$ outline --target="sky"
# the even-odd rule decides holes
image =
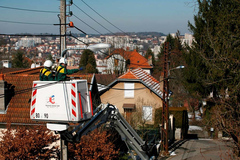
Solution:
[[[73,22],[75,26],[79,28],[88,34],[100,34],[122,32],[161,32],[165,34],[175,33],[179,30],[181,34],[190,33],[188,26],[188,21],[194,23],[193,18],[196,13],[196,7],[194,4],[194,0],[73,0],[73,5],[67,7],[67,11],[72,11],[73,16],[67,18],[67,23],[71,21]],[[60,0],[0,0],[0,34],[9,34],[32,33],[30,34],[48,33],[59,34],[59,26],[53,25],[59,23],[59,19],[57,15],[59,14]],[[67,30],[73,33],[81,33],[74,28],[68,28]],[[24,9],[42,11],[44,12],[28,11]],[[48,11],[55,12],[50,14]],[[70,0],[66,0],[67,4]],[[11,8],[18,8],[16,9],[9,9]],[[30,23],[32,24],[25,24]]]

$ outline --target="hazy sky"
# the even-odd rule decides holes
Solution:
[[[165,34],[174,33],[179,30],[181,34],[190,33],[188,29],[188,21],[193,22],[193,15],[196,14],[193,0],[82,0],[73,0],[73,4],[70,8],[74,15],[74,16],[67,18],[67,22],[73,21],[76,26],[85,32],[89,34],[91,33],[96,34],[100,33],[103,34],[111,32],[122,32],[116,28],[116,27],[125,32],[151,32],[149,31],[161,32]],[[52,25],[59,23],[58,13],[39,12],[18,10],[14,9],[7,9],[2,7],[9,7],[23,9],[47,11],[54,11],[59,12],[60,0],[0,0],[0,33],[5,34],[30,33],[50,33],[59,34],[59,26]],[[110,22],[117,27],[113,26],[106,21],[93,11],[85,4],[83,2],[87,3],[92,8]],[[40,25],[26,24],[3,22],[4,21],[47,24],[45,25]],[[71,33],[80,33],[75,28],[71,28]],[[85,13],[92,17],[94,20],[88,17]],[[85,12],[84,14],[81,10]]]

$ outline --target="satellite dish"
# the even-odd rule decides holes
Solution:
[[[92,50],[94,52],[99,50],[106,49],[110,48],[112,46],[109,44],[104,43],[100,43],[98,44],[90,45],[86,48]]]

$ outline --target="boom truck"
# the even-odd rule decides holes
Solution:
[[[104,124],[114,129],[118,132],[121,137],[122,141],[124,141],[132,158],[133,159],[137,159],[132,150],[143,160],[155,159],[158,155],[159,149],[160,144],[155,144],[155,141],[151,142],[143,141],[140,137],[120,113],[116,106],[109,104],[100,104],[94,111],[92,105],[91,94],[88,90],[87,80],[79,79],[81,80],[59,81],[33,81],[33,85],[31,102],[30,113],[30,119],[36,121],[40,121],[47,122],[47,128],[60,134],[62,138],[69,142],[74,143],[80,141],[82,136],[85,135]],[[71,123],[78,123],[78,125],[74,127],[69,125]]]

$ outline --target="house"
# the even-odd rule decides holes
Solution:
[[[30,107],[33,81],[39,80],[39,71],[44,67],[42,66],[34,68],[17,70],[16,70],[7,72],[5,67],[3,70],[1,75],[0,73],[0,126],[3,127],[8,123],[19,126],[20,125],[28,125],[41,124],[40,122],[32,121],[30,118]],[[70,76],[74,79],[87,79],[89,90],[91,92],[93,104],[93,108],[97,106],[101,103],[96,81],[94,74],[83,75],[76,73]]]
[[[126,72],[128,68],[129,69],[132,69],[139,68],[139,67],[145,71],[149,74],[151,74],[151,69],[152,71],[153,66],[149,65],[148,60],[141,55],[135,50],[131,51],[126,51],[123,49],[116,49],[112,51],[110,55],[105,58],[107,62],[107,69],[108,73],[113,73],[122,74]]]
[[[142,118],[152,125],[154,122],[154,117],[155,109],[162,107],[162,93],[160,90],[160,82],[158,81],[147,72],[140,68],[137,68],[132,70],[128,70],[126,73],[119,77],[107,86],[107,88],[100,91],[100,95],[102,103],[109,103],[115,105],[119,109],[120,113],[124,114],[124,115],[128,121],[131,117],[132,113],[139,111],[142,113]]]

